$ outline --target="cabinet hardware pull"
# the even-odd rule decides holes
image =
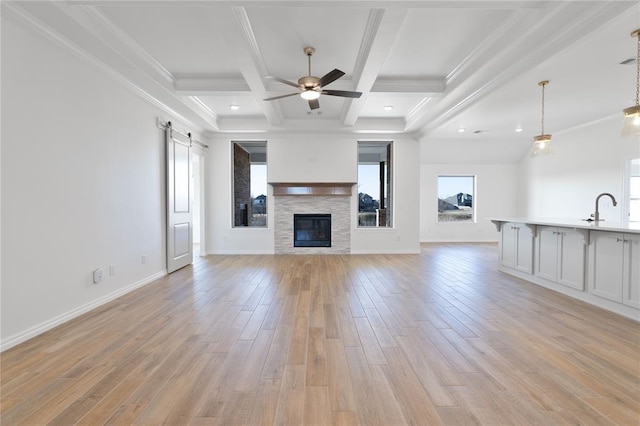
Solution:
[[[623,242],[624,244],[625,240],[624,239],[616,238],[616,241],[619,242]]]

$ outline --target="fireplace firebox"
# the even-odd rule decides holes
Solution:
[[[294,214],[294,247],[331,247],[331,214]]]

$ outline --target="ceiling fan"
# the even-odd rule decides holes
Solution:
[[[318,109],[319,105],[318,99],[321,94],[335,96],[351,98],[359,98],[362,94],[361,92],[337,90],[327,90],[323,87],[342,77],[345,73],[337,69],[331,71],[320,78],[311,75],[311,57],[315,52],[315,48],[311,47],[305,47],[304,52],[308,58],[308,75],[300,78],[296,84],[290,81],[273,76],[265,77],[284,84],[298,88],[301,92],[296,92],[264,99],[264,101],[270,101],[292,96],[299,95],[304,99],[308,101],[309,106],[311,110]]]

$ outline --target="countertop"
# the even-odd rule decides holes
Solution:
[[[588,222],[583,220],[562,218],[540,218],[518,217],[505,217],[503,218],[489,218],[490,221],[500,223],[508,222],[538,225],[562,227],[603,231],[619,232],[636,233],[640,233],[640,223],[636,222],[628,223],[614,222],[610,221]]]

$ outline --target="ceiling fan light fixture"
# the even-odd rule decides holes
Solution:
[[[311,89],[304,91],[300,93],[301,98],[302,98],[306,100],[314,100],[319,98],[321,93]]]
[[[635,106],[630,107],[623,110],[624,117],[623,124],[620,136],[624,138],[636,135],[640,135],[640,28],[631,33],[631,37],[637,37],[638,41],[637,44],[636,75],[636,98]]]

